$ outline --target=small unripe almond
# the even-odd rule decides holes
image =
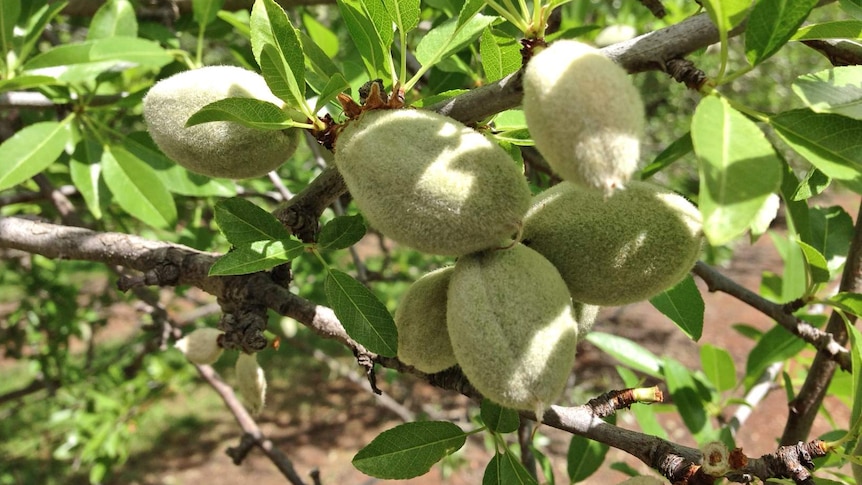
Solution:
[[[285,104],[270,91],[263,77],[255,72],[233,66],[209,66],[193,70],[181,72],[160,81],[153,86],[143,100],[144,116],[150,136],[165,154],[190,171],[208,176],[241,179],[262,176],[283,164],[296,150],[301,133],[298,129],[275,131],[253,129],[234,122],[222,121],[205,123],[189,127],[184,126],[189,117],[209,103],[232,97],[257,98],[281,107]]]
[[[181,351],[187,358],[190,362],[200,365],[214,364],[222,354],[224,349],[218,345],[218,337],[224,333],[216,328],[204,327],[193,331],[176,342],[175,347]]]
[[[574,300],[595,305],[614,306],[648,299],[678,283],[691,269],[699,256],[703,239],[700,212],[685,198],[668,190],[645,182],[634,181],[607,199],[600,193],[565,181],[536,196],[524,223],[523,241],[554,264],[566,282]]]
[[[561,178],[602,192],[606,195],[625,184],[637,167],[644,124],[644,107],[639,93],[624,70],[591,46],[572,40],[561,40],[540,51],[528,63],[523,76],[524,91],[523,109],[530,132],[538,150]]]
[[[265,402],[266,389],[267,385],[264,372],[257,362],[256,354],[247,354],[241,351],[235,365],[236,378],[239,392],[240,395],[246,403],[252,415],[258,415],[263,409]]]
[[[395,313],[394,319],[398,332],[398,358],[403,362],[423,372],[434,373],[444,370],[457,364],[448,335],[446,324],[447,291],[454,266],[448,266],[428,273],[414,282],[403,296]]]
[[[570,298],[564,282],[552,264],[533,250],[519,244],[509,249],[484,251],[458,258],[449,286],[447,312],[447,326],[455,357],[468,380],[487,398],[505,407],[535,411],[540,418],[544,409],[556,400],[563,391],[574,363],[578,335]]]
[[[372,226],[394,241],[426,253],[456,256],[498,246],[515,234],[529,205],[530,191],[525,179],[514,160],[499,146],[476,131],[446,116],[423,110],[370,110],[344,128],[336,143],[335,162],[357,206]]]

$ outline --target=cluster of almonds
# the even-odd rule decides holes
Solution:
[[[600,305],[620,305],[647,299],[675,285],[692,268],[702,246],[700,212],[682,196],[648,183],[628,181],[637,166],[644,119],[642,100],[625,72],[595,49],[575,41],[559,41],[536,54],[525,68],[523,109],[536,146],[563,182],[533,197],[519,167],[503,149],[478,132],[448,117],[421,110],[369,110],[347,125],[337,138],[335,161],[358,207],[372,226],[395,241],[427,253],[458,257],[456,264],[427,274],[410,286],[396,312],[399,359],[423,372],[435,373],[457,364],[481,394],[506,407],[541,412],[562,393],[573,366],[577,342],[590,330]]]

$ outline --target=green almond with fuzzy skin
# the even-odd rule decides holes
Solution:
[[[209,66],[176,74],[160,81],[153,86],[143,100],[145,121],[151,137],[165,154],[190,171],[207,176],[240,179],[259,177],[277,168],[290,158],[298,146],[301,131],[297,129],[274,131],[253,129],[234,122],[220,121],[185,127],[188,118],[209,103],[232,97],[256,98],[282,107],[284,103],[270,91],[263,77],[255,72],[233,66]]]
[[[639,93],[624,70],[591,46],[572,40],[561,40],[540,51],[528,63],[523,76],[523,108],[527,124],[536,147],[556,173],[565,180],[609,194],[626,183],[637,168],[645,121],[644,106]]]
[[[428,111],[404,109],[369,111],[345,127],[336,143],[335,162],[357,206],[372,226],[396,242],[430,254],[457,256],[499,246],[516,234],[529,205],[530,191],[518,165],[502,148],[476,131],[448,117]]]
[[[687,199],[666,189],[644,182],[633,181],[607,199],[599,192],[583,188],[568,182],[561,183],[536,196],[524,222],[523,242],[551,261],[563,277],[575,301],[604,306],[615,306],[648,299],[675,285],[690,271],[699,256],[703,239],[700,212]]]
[[[447,309],[447,327],[455,357],[468,380],[487,398],[505,407],[535,411],[539,415],[558,398],[564,389],[574,363],[578,334],[578,325],[574,318],[571,300],[564,281],[550,262],[528,247],[518,244],[509,249],[485,251],[458,258],[449,286]]]
[[[436,373],[453,366],[457,364],[448,335],[446,324],[447,291],[454,266],[448,266],[428,273],[414,282],[403,296],[395,313],[394,319],[398,332],[398,358],[403,362],[425,373]]]

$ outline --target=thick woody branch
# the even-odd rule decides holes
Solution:
[[[731,295],[775,320],[780,325],[789,331],[812,345],[822,353],[830,357],[843,369],[849,371],[851,366],[851,357],[846,348],[834,338],[832,334],[821,330],[793,315],[791,309],[784,305],[776,304],[745,288],[699,260],[692,271],[704,281],[711,292],[719,291]]]

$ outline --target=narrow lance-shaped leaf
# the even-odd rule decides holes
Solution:
[[[608,445],[580,436],[575,435],[571,439],[567,455],[567,470],[571,483],[581,482],[585,480],[595,473],[601,466],[609,449]]]
[[[341,322],[348,334],[352,338],[372,352],[385,356],[392,357],[396,356],[397,342],[397,330],[392,317],[386,308],[369,289],[349,275],[334,269],[330,269],[325,281],[324,288],[328,302]]]
[[[495,21],[497,17],[478,14],[462,25],[458,25],[456,19],[451,19],[439,25],[427,33],[417,45],[415,53],[417,59],[423,67],[431,66],[443,59],[459,51],[476,40],[485,28]]]
[[[828,39],[832,38],[841,39],[857,39],[862,38],[862,21],[858,20],[842,20],[808,25],[800,29],[793,35],[792,40],[807,40]]]
[[[71,117],[61,122],[49,121],[32,124],[20,130],[0,145],[0,191],[18,184],[41,172],[53,163],[61,154],[65,146],[72,141],[72,134],[69,121]]]
[[[238,246],[249,244],[256,241],[288,240],[292,237],[287,230],[273,215],[245,199],[235,197],[219,201],[215,207],[215,220],[222,232],[231,244]]]
[[[5,0],[0,3],[0,45],[4,54],[2,61],[7,59],[6,53],[11,52],[13,47],[13,34],[14,28],[19,16],[21,8],[20,0]]]
[[[743,233],[748,227],[770,195],[779,188],[781,179],[781,166],[772,147],[758,127],[746,117],[732,108],[726,100],[713,96],[702,99],[693,117],[691,134],[695,151],[700,161],[700,188],[699,203],[704,222],[704,231],[711,245],[725,244]]]
[[[817,113],[833,113],[853,118],[858,120],[862,119],[862,66],[842,66],[831,69],[803,75],[797,78],[792,85],[793,92],[813,111]]]
[[[19,59],[27,59],[37,43],[41,38],[47,25],[67,6],[68,2],[64,1],[59,1],[41,5],[37,10],[38,2],[29,2],[25,4],[25,8],[30,7],[29,11],[25,10],[24,17],[26,20],[24,27],[25,34],[23,38],[16,38],[12,40],[19,42]],[[13,2],[0,2],[0,4],[15,3]]]
[[[626,338],[602,332],[594,331],[587,334],[586,340],[622,363],[634,369],[654,377],[661,377],[661,360],[651,352],[642,346]]]
[[[663,363],[663,370],[669,391],[678,410],[687,428],[695,435],[702,435],[709,426],[709,422],[703,400],[700,396],[694,379],[690,371],[678,361],[667,357]]]
[[[234,97],[222,99],[208,104],[192,115],[186,122],[186,127],[214,121],[228,121],[238,123],[248,127],[265,130],[282,130],[295,124],[287,113],[277,106],[267,101],[251,98]]]
[[[420,19],[421,8],[420,7],[420,0],[382,0],[390,14],[399,31],[406,33],[417,27]]]
[[[177,217],[176,206],[171,195],[155,174],[151,167],[131,153],[119,146],[105,147],[102,159],[102,166],[104,179],[116,202],[128,213],[151,226],[169,228],[175,223]]]
[[[284,9],[272,0],[256,0],[252,12],[250,24],[251,32],[252,51],[262,70],[269,86],[274,94],[292,106],[299,108],[305,106],[305,60],[302,46],[297,31],[290,22]],[[278,77],[273,69],[276,65]],[[267,46],[270,50],[265,56]]]
[[[792,36],[808,15],[811,10],[816,4],[818,0],[758,0],[753,7],[747,23],[745,42],[746,57],[752,65],[758,65],[778,51]]]
[[[337,0],[337,2],[342,19],[345,23],[351,38],[362,59],[369,74],[370,78],[388,78],[388,67],[386,63],[387,55],[380,40],[376,29],[372,21],[365,16],[359,0]]]
[[[673,287],[650,299],[653,306],[672,320],[687,335],[695,341],[699,340],[702,334],[704,313],[704,303],[699,291],[691,275],[687,275],[682,281]]]
[[[305,247],[301,242],[290,239],[284,240],[263,240],[235,248],[222,256],[214,263],[209,272],[209,276],[216,276],[246,274],[267,270],[290,261],[304,253]]]
[[[808,269],[808,274],[812,284],[819,284],[831,281],[830,273],[827,266],[827,262],[824,256],[815,248],[801,241],[795,241],[800,247]]]
[[[485,72],[486,78],[489,82],[496,81],[518,70],[521,66],[520,44],[517,40],[511,37],[496,34],[491,27],[486,27],[483,32],[480,44],[480,52],[483,68]]]
[[[793,110],[770,117],[769,122],[779,136],[796,152],[806,158],[809,162],[831,178],[838,180],[857,193],[862,193],[862,121],[828,113],[820,114],[807,110]]]
[[[693,146],[691,138],[691,133],[689,131],[673,142],[666,148],[647,166],[641,172],[641,180],[646,180],[689,153],[693,152]]]
[[[200,28],[203,28],[209,24],[217,18],[217,14],[224,4],[224,0],[193,0],[192,4],[194,21],[199,24]]]
[[[353,465],[362,472],[374,477],[386,479],[409,479],[427,473],[434,464],[444,457],[458,450],[464,445],[467,435],[454,423],[436,421],[406,423],[383,432],[357,453],[352,460]]]
[[[260,61],[261,73],[270,89],[274,95],[283,100],[290,106],[297,108],[301,108],[305,103],[304,97],[300,92],[297,80],[291,72],[288,65],[277,49],[271,45],[269,44],[263,46],[260,56]]]
[[[97,219],[102,219],[102,202],[108,190],[101,176],[101,164],[98,163],[102,156],[102,146],[93,139],[85,139],[80,141],[70,159],[70,176],[74,184],[83,198],[91,214]]]

